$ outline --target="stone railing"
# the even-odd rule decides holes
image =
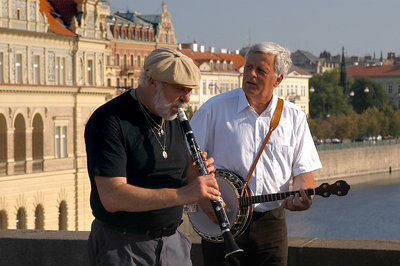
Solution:
[[[69,265],[80,266],[84,266],[88,265],[87,247],[88,232],[62,231],[11,230],[0,230],[0,264],[6,266],[35,265],[42,266],[65,266]],[[400,265],[400,241],[351,240],[337,239],[299,238],[289,238],[289,254],[288,265],[298,266],[309,265],[339,265],[343,266],[350,265]],[[194,266],[202,266],[203,264],[198,236],[190,234],[193,243],[191,255]]]

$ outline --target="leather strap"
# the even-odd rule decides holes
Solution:
[[[246,188],[249,181],[258,161],[269,139],[272,132],[276,129],[279,124],[282,112],[283,106],[284,101],[282,99],[278,98],[278,100],[276,108],[272,118],[271,121],[269,130],[259,151],[246,178],[246,180],[243,186],[241,194],[241,198],[242,197],[244,196],[245,187]]]

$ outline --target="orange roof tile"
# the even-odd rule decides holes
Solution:
[[[238,68],[239,68],[245,64],[245,57],[239,54],[233,54],[221,53],[217,53],[215,54],[228,61],[232,61],[234,65]]]
[[[235,69],[239,68],[244,64],[245,60],[243,56],[235,54],[234,54],[212,53],[208,51],[201,52],[199,51],[196,52],[191,49],[182,49],[179,51],[191,58],[195,63],[198,66],[204,62],[215,61],[213,62],[219,61],[221,62],[225,60],[229,63],[231,62],[235,65]],[[220,71],[225,71],[221,69],[220,69],[217,70]],[[232,70],[225,70],[227,71],[234,71]]]
[[[57,18],[50,13],[55,10],[54,9],[52,5],[50,4],[48,0],[40,0],[40,12],[45,14],[47,18],[49,25],[49,30],[55,34],[72,36],[76,36],[76,34],[74,33],[65,26],[60,18]]]
[[[302,75],[311,75],[311,74],[302,70],[301,70],[298,68],[292,66],[289,71],[289,72],[294,71],[295,71]]]
[[[350,76],[400,76],[400,65],[395,65],[375,66],[366,66],[362,65],[364,66],[353,66],[348,68],[346,73]]]

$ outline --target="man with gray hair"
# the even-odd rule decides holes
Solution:
[[[191,239],[177,229],[181,222],[183,205],[195,202],[202,199],[217,200],[220,194],[214,175],[213,158],[204,159],[209,175],[199,177],[199,171],[190,159],[184,134],[176,117],[179,108],[189,101],[191,90],[199,87],[200,71],[190,58],[177,51],[167,48],[160,48],[153,51],[145,61],[143,74],[138,88],[130,90],[99,107],[90,118],[85,129],[85,137],[89,175],[92,189],[90,199],[92,211],[95,217],[89,239],[89,256],[91,265],[192,265],[190,258]]]
[[[263,195],[288,191],[292,182],[292,190],[299,190],[300,194],[288,197],[284,200],[253,205],[253,211],[250,223],[246,230],[236,238],[237,243],[244,251],[243,256],[224,262],[224,245],[203,240],[202,245],[205,265],[286,265],[288,251],[287,232],[284,209],[295,211],[302,211],[311,207],[312,199],[305,194],[304,189],[315,187],[312,171],[320,168],[321,164],[310,133],[305,113],[293,103],[281,100],[274,94],[274,90],[282,81],[287,74],[291,66],[290,51],[275,43],[265,42],[251,46],[246,55],[242,87],[214,97],[207,102],[194,114],[191,123],[197,142],[201,148],[214,158],[214,166],[218,169],[227,169],[246,179],[245,185],[250,190],[252,195]],[[199,204],[210,219],[215,220],[211,208],[204,200]],[[270,122],[276,121],[275,117],[279,117],[277,126]],[[230,221],[232,225],[236,221]]]

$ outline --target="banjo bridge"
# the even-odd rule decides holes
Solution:
[[[198,210],[199,208],[197,203],[193,203],[195,204],[186,204],[184,207],[184,212],[187,213],[194,213],[198,212]]]

